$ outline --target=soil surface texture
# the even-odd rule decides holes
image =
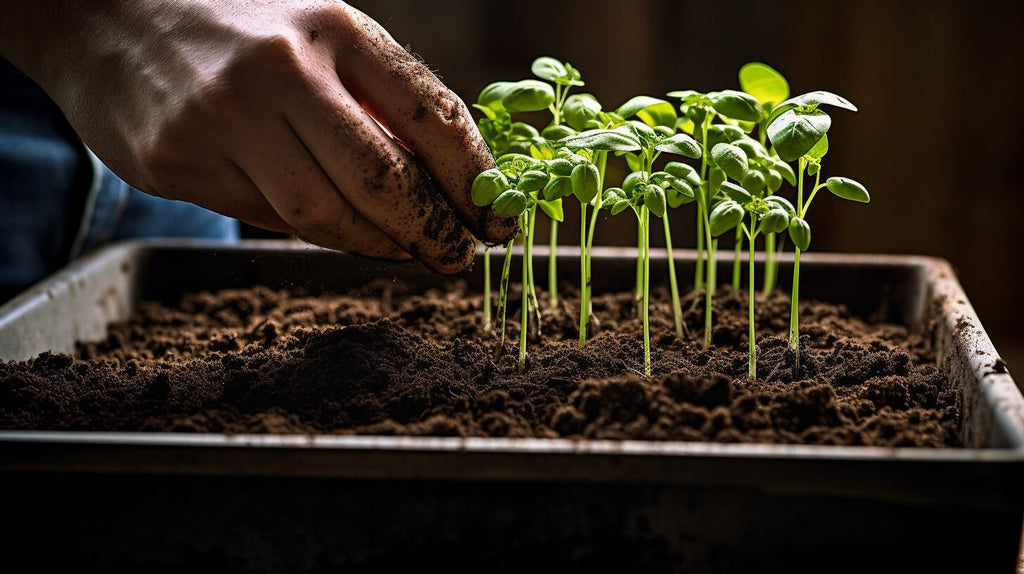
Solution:
[[[596,295],[590,341],[578,348],[578,299],[567,284],[559,305],[552,309],[541,291],[542,332],[531,341],[526,372],[517,370],[519,286],[511,286],[504,351],[496,360],[497,336],[482,327],[482,297],[458,280],[446,288],[416,294],[387,279],[347,294],[308,294],[259,288],[188,294],[176,307],[147,302],[131,321],[112,326],[105,341],[80,345],[75,355],[45,354],[26,362],[0,364],[0,428],[135,431],[545,437],[940,447],[958,446],[961,394],[935,362],[928,322],[919,331],[855,317],[843,306],[811,301],[801,303],[802,346],[799,375],[794,377],[794,354],[788,347],[789,298],[778,291],[757,303],[758,380],[747,379],[747,294],[722,287],[715,298],[713,346],[702,349],[703,298],[698,294],[683,299],[687,336],[681,341],[674,336],[671,309],[665,290],[652,294],[652,377],[643,377],[641,328],[631,293]]]

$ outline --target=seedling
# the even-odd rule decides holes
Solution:
[[[518,218],[523,249],[521,322],[518,365],[521,371],[526,367],[528,333],[539,333],[540,316],[531,257],[538,208],[552,219],[552,251],[549,267],[550,304],[557,303],[555,250],[558,223],[564,219],[562,199],[572,194],[580,203],[580,347],[586,343],[591,311],[591,253],[599,210],[616,215],[630,208],[637,220],[636,305],[643,329],[644,373],[651,374],[649,307],[650,291],[650,215],[663,218],[676,335],[684,336],[668,209],[692,202],[697,203],[698,260],[694,278],[695,291],[703,289],[705,304],[703,346],[710,347],[718,236],[735,229],[733,286],[739,290],[742,280],[740,257],[745,240],[748,250],[748,375],[753,381],[757,375],[757,346],[755,316],[755,252],[758,236],[765,235],[766,264],[763,290],[767,293],[775,284],[775,235],[787,229],[794,246],[794,269],[789,344],[795,352],[797,374],[799,370],[799,276],[801,251],[809,248],[811,232],[805,216],[819,189],[826,188],[841,198],[867,204],[870,195],[862,185],[845,177],[831,177],[821,184],[821,162],[828,150],[827,132],[832,120],[819,106],[828,105],[856,111],[850,102],[830,92],[813,92],[790,98],[787,80],[769,66],[755,62],[745,65],[738,74],[743,92],[731,90],[705,93],[681,91],[668,94],[680,100],[678,110],[666,100],[636,95],[614,111],[605,111],[593,94],[568,94],[571,87],[582,85],[579,72],[564,62],[543,56],[533,62],[534,79],[490,84],[481,92],[475,107],[483,113],[479,128],[496,158],[496,167],[482,172],[473,183],[472,196],[476,205],[489,205],[498,215]],[[506,245],[498,303],[501,334],[495,357],[504,347],[506,309],[513,240]],[[605,169],[609,152],[624,158],[630,172],[619,186],[605,188]],[[513,113],[546,110],[551,112],[552,120],[542,131],[513,119]],[[490,329],[490,249],[485,249],[484,326]],[[669,161],[657,172],[654,163],[665,153],[701,160],[699,170],[683,162]],[[775,194],[785,181],[796,187],[796,206]],[[816,177],[805,202],[804,174]]]
[[[545,161],[555,160],[561,146],[559,140],[583,130],[607,126],[613,121],[612,116],[603,112],[597,99],[588,94],[569,94],[570,88],[584,85],[580,72],[566,62],[545,56],[535,59],[531,66],[532,74],[550,84],[536,80],[525,80],[518,82],[496,82],[483,89],[475,107],[485,113],[480,122],[480,129],[496,158],[508,153],[516,153]],[[590,259],[588,245],[592,247],[596,213],[588,229],[586,222],[587,205],[594,201],[599,202],[607,155],[583,150],[575,163],[581,167],[566,180],[552,181],[552,189],[544,191],[547,196],[562,196],[568,189],[568,182],[572,183],[572,192],[581,202],[581,284],[580,345],[585,345],[587,328],[591,315],[589,280]],[[560,201],[536,204],[551,218],[548,270],[549,307],[557,306],[557,258],[558,224],[563,218]],[[511,112],[543,110],[551,111],[551,123],[540,132],[528,124],[512,121]],[[535,310],[535,326],[539,331],[540,315],[536,302],[535,286],[531,283],[531,304]],[[524,243],[532,245],[534,225],[525,234]],[[488,254],[485,250],[485,267],[489,265]],[[527,264],[532,278],[532,261]]]
[[[757,126],[757,135],[762,146],[767,145],[767,126],[770,113],[774,106],[790,98],[790,90],[788,82],[782,74],[766,64],[758,62],[750,62],[741,67],[738,74],[741,89],[756,98],[762,106],[762,117]],[[773,290],[776,283],[778,265],[777,260],[776,232],[765,232],[765,270],[762,290],[766,295]],[[785,171],[775,166],[791,185],[795,185],[795,176],[791,167],[787,164],[780,162]],[[734,287],[736,287],[738,278],[734,277]],[[775,193],[776,189],[769,189],[770,193]],[[738,269],[738,258],[734,266]],[[768,179],[768,184],[772,183],[772,179]],[[772,149],[772,157],[776,157]],[[737,253],[741,247],[737,245]]]
[[[698,207],[698,259],[695,277],[695,289],[705,288],[705,319],[703,343],[705,347],[710,346],[712,325],[712,299],[716,283],[714,275],[716,243],[710,232],[709,214],[723,178],[721,171],[712,168],[708,152],[715,144],[731,141],[743,136],[744,130],[732,123],[738,122],[758,122],[762,117],[762,106],[752,95],[732,90],[727,90],[705,94],[688,90],[670,92],[668,96],[681,99],[680,110],[684,113],[685,120],[678,122],[677,127],[685,132],[691,132],[701,145],[701,185],[696,196]],[[701,271],[701,259],[706,262],[706,274]],[[718,119],[724,124],[714,124]]]
[[[693,158],[700,157],[700,149],[696,141],[686,134],[678,134],[663,126],[652,127],[646,123],[638,121],[628,121],[617,127],[589,130],[562,140],[562,144],[571,149],[587,149],[595,151],[625,153],[630,167],[637,168],[625,178],[622,187],[608,188],[603,194],[602,205],[615,216],[630,207],[638,219],[638,268],[637,279],[640,295],[639,314],[643,325],[644,371],[647,376],[651,371],[650,355],[649,296],[650,214],[664,218],[669,196],[678,206],[685,202],[674,199],[680,194],[689,194],[691,202],[693,193],[685,181],[667,172],[652,173],[654,162],[663,152]]]
[[[841,177],[829,177],[824,184],[820,183],[821,173],[821,162],[829,148],[827,132],[831,124],[831,117],[818,107],[828,105],[856,112],[857,108],[845,98],[825,91],[815,91],[782,102],[773,109],[767,133],[780,158],[786,161],[797,161],[797,191],[796,216],[790,219],[789,234],[794,244],[794,265],[792,287],[789,345],[796,355],[796,368],[799,372],[799,292],[800,252],[808,249],[811,239],[811,228],[806,219],[807,212],[818,191],[827,187],[835,196],[860,203],[869,203],[870,197],[865,187],[852,179]],[[804,172],[815,177],[814,185],[804,202]]]
[[[729,143],[717,143],[711,151],[711,160],[713,165],[755,197],[765,198],[771,196],[779,190],[783,181],[789,181],[795,184],[795,176],[790,166],[773,155],[762,144],[746,135],[739,135],[733,139],[738,134],[728,134]],[[741,227],[736,226],[736,236],[734,251],[732,287],[737,290],[741,287],[741,274],[740,255],[746,234]],[[765,232],[766,238],[774,232]]]
[[[584,86],[580,72],[567,62],[562,62],[554,58],[545,56],[535,59],[531,66],[531,72],[537,77],[550,82],[554,84],[554,101],[547,107],[552,115],[552,120],[548,127],[543,130],[541,134],[548,142],[549,147],[555,141],[573,132],[573,130],[558,129],[563,127],[564,109],[570,89],[575,86]],[[548,290],[549,304],[553,309],[557,304],[557,262],[556,251],[559,219],[551,218],[550,224],[549,241],[550,248],[549,255]],[[534,145],[540,144],[539,140]]]
[[[562,219],[562,197],[572,193],[571,174],[574,167],[587,160],[561,149],[558,157],[545,161],[526,155],[511,152],[497,159],[497,167],[481,172],[474,181],[472,189],[472,198],[475,204],[481,206],[490,205],[496,214],[503,217],[518,217],[524,245],[522,271],[522,299],[519,362],[520,371],[525,369],[527,336],[531,311],[536,314],[538,309],[534,287],[534,278],[532,270],[532,239],[536,221],[536,214],[538,207],[554,219]],[[510,243],[506,252],[506,262],[503,269],[501,302],[505,301],[508,281]],[[500,303],[502,322],[501,340],[498,347],[500,353],[504,339],[504,305]]]
[[[664,136],[673,135],[678,118],[674,107],[667,101],[647,96],[636,96],[626,102],[615,111],[618,116],[625,119],[637,117],[648,126],[658,131]],[[671,233],[670,217],[662,217],[666,247],[674,323],[677,337],[683,338],[684,330]],[[699,178],[694,177],[688,183],[684,177],[680,179],[666,171],[661,173],[658,183],[666,190],[679,188],[681,191],[670,193],[667,198],[669,207],[674,208],[694,199],[693,184],[699,185]],[[628,166],[636,173],[645,173],[651,176],[653,164],[647,165],[643,155],[632,152],[618,152],[625,156]],[[638,257],[638,280],[636,292],[638,302],[641,298],[642,283],[639,268],[641,262]],[[683,171],[690,166],[675,161],[678,170]],[[653,150],[655,160],[660,152]],[[691,167],[689,172],[696,173]]]
[[[709,216],[711,234],[716,237],[733,228],[740,230],[747,239],[748,249],[748,375],[751,380],[755,380],[757,371],[756,366],[755,291],[755,239],[762,233],[776,233],[788,229],[791,218],[796,214],[793,206],[783,198],[776,196],[762,198],[753,194],[747,189],[729,181],[724,181],[722,187],[727,198],[716,205]],[[732,153],[727,148],[731,144],[718,144],[712,151],[713,156],[721,158]],[[745,214],[749,216],[749,223],[743,222]]]

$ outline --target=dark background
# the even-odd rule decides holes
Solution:
[[[805,0],[712,2],[580,0],[521,0],[517,2],[377,0],[355,3],[428,62],[454,91],[471,103],[487,82],[528,78],[530,61],[538,55],[552,55],[581,68],[588,91],[612,109],[636,93],[660,96],[673,89],[738,89],[737,69],[748,60],[764,61],[787,75],[794,95],[817,89],[831,90],[854,101],[860,113],[835,110],[824,174],[850,176],[866,184],[872,195],[871,205],[852,204],[827,195],[817,199],[809,216],[814,232],[813,251],[935,255],[951,261],[967,293],[1009,366],[1024,365],[1022,238],[1018,220],[1024,217],[1021,128],[1024,123],[1024,43],[1020,40],[1024,13],[1021,2],[814,2]],[[597,243],[626,245],[636,240],[632,220],[617,218],[598,227]],[[675,243],[694,247],[693,209],[682,208],[672,216]],[[578,233],[571,212],[559,235],[569,244]]]

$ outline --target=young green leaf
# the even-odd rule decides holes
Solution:
[[[826,91],[820,90],[803,94],[784,101],[776,108],[782,108],[788,106],[796,107],[807,106],[829,105],[850,111],[857,112],[858,108],[848,100],[836,94]]]
[[[566,79],[568,75],[567,69],[563,63],[553,57],[543,56],[534,60],[531,66],[531,72],[536,76],[542,79],[557,83],[560,79]]]
[[[774,158],[772,160],[774,169],[778,171],[785,181],[791,185],[796,186],[796,175],[791,166],[786,162],[780,159]]]
[[[482,105],[478,103],[473,103],[472,107],[482,112],[487,119],[493,121],[497,118],[496,110],[488,106]]]
[[[611,187],[604,190],[602,194],[602,204],[608,206],[619,201],[627,200],[627,193],[621,187]]]
[[[576,134],[576,130],[569,126],[564,124],[559,124],[557,125],[550,125],[544,128],[540,135],[550,142],[558,142],[558,141]]]
[[[559,222],[564,221],[564,213],[562,201],[560,198],[552,201],[542,200],[537,200],[537,206],[552,219]]]
[[[677,116],[675,108],[672,104],[664,100],[648,96],[640,95],[632,98],[620,106],[615,112],[624,118],[637,117],[646,124],[653,127],[658,125],[674,127]]]
[[[597,151],[640,151],[641,147],[639,139],[632,135],[619,130],[609,129],[597,129],[585,131],[558,141],[558,145],[577,149],[585,148]]]
[[[767,128],[768,136],[782,161],[793,161],[803,156],[815,146],[825,135],[831,125],[831,117],[821,112],[807,114],[789,110],[777,117]]]
[[[750,122],[758,122],[762,119],[764,112],[760,102],[754,97],[749,94],[733,90],[722,90],[724,91],[708,93],[708,96],[716,112],[731,119]]]
[[[554,91],[549,84],[535,80],[522,80],[505,87],[501,102],[505,109],[511,112],[526,112],[544,110],[554,103],[555,97]]]
[[[635,187],[645,179],[642,170],[637,170],[628,174],[624,179],[621,189],[625,191],[628,196],[632,194]]]
[[[852,201],[863,203],[870,203],[870,198],[869,193],[863,185],[856,181],[845,177],[831,177],[826,180],[826,185],[831,192],[838,197]]]
[[[766,188],[766,179],[763,173],[755,169],[747,172],[741,181],[741,184],[743,188],[752,194],[759,194]]]
[[[749,158],[755,157],[762,158],[770,157],[767,150],[760,142],[749,137],[742,137],[732,142],[732,143],[744,151]]]
[[[656,185],[644,184],[644,203],[653,215],[660,217],[664,217],[666,209],[666,198],[664,190],[661,187]]]
[[[573,187],[571,178],[567,176],[557,176],[551,178],[543,189],[543,198],[548,201],[553,201],[572,194],[573,192]]]
[[[531,125],[525,122],[520,122],[518,121],[511,124],[511,135],[517,138],[531,141],[539,137],[538,131]]]
[[[548,184],[549,176],[546,172],[538,170],[529,170],[520,175],[516,188],[527,193],[532,193],[541,191]]]
[[[769,233],[778,233],[786,230],[789,226],[790,215],[783,209],[777,207],[771,209],[762,217],[759,225],[761,231]]]
[[[755,97],[763,106],[767,107],[781,102],[789,98],[790,94],[789,84],[783,75],[768,65],[760,62],[749,62],[741,67],[739,71],[739,80],[741,89]]]
[[[712,167],[709,171],[708,178],[706,183],[709,193],[709,197],[714,198],[719,192],[722,184],[726,179],[726,175],[724,171],[717,167]]]
[[[711,212],[709,216],[710,230],[712,236],[719,236],[727,231],[736,227],[743,219],[745,212],[742,206],[735,201],[725,200],[718,204]]]
[[[689,165],[681,162],[668,162],[664,168],[666,172],[688,183],[691,188],[697,188],[700,184],[700,176],[696,169]]]
[[[656,150],[666,153],[674,154],[696,159],[701,157],[701,148],[694,138],[684,133],[679,133],[661,140],[655,147]]]
[[[546,162],[549,173],[554,176],[568,177],[571,175],[572,171],[575,166],[573,162],[566,158],[562,157],[556,158]]]
[[[789,222],[789,235],[795,246],[801,250],[808,249],[811,239],[811,230],[809,225],[803,218],[792,216]]]
[[[776,105],[772,110],[769,117],[769,123],[774,122],[777,117],[786,112],[795,108],[800,108],[806,113],[810,113],[816,111],[820,105],[829,105],[856,112],[857,108],[852,103],[838,95],[825,91],[815,91],[791,98]]]
[[[782,176],[779,171],[772,168],[766,169],[765,182],[765,186],[769,192],[773,194],[781,188],[782,180],[783,182]]]
[[[589,204],[594,198],[600,190],[600,173],[598,167],[590,162],[577,164],[573,169],[571,176],[571,180],[573,193],[581,203]]]
[[[665,195],[668,206],[674,209],[686,204],[693,202],[696,198],[692,190],[687,194],[674,187],[671,186],[665,189]]]
[[[780,196],[770,196],[765,198],[765,202],[769,204],[772,209],[778,208],[783,210],[791,217],[796,216],[796,211],[793,205],[786,199]]]
[[[745,135],[742,130],[737,126],[721,124],[712,124],[707,131],[707,146],[709,150],[721,143],[730,143],[743,139]]]
[[[484,206],[492,204],[501,193],[510,188],[510,184],[504,174],[496,168],[491,168],[480,173],[474,180],[471,190],[471,198],[474,204],[478,206]]]
[[[494,108],[496,106],[500,108],[503,99],[514,82],[500,81],[486,85],[478,96],[477,101],[478,107]]]
[[[748,159],[744,151],[740,148],[731,144],[725,143],[721,143],[714,146],[711,151],[711,156],[716,165],[724,171],[726,175],[737,181],[742,181],[748,170]]]
[[[573,130],[582,131],[588,128],[588,123],[599,119],[602,110],[600,102],[591,94],[573,94],[567,98],[563,107],[562,112],[566,122]]]
[[[536,159],[546,161],[555,158],[554,151],[549,143],[542,138],[538,138],[541,140],[531,144],[529,148],[530,156]]]
[[[499,195],[494,201],[492,205],[493,212],[502,217],[514,217],[520,215],[526,210],[527,202],[527,197],[523,192],[512,189],[508,189]]]
[[[827,154],[829,146],[827,135],[824,135],[805,155],[813,160],[819,161]]]
[[[752,195],[744,188],[729,181],[722,182],[721,188],[728,197],[740,204],[747,204],[753,199]]]

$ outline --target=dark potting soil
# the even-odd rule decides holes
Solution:
[[[802,301],[800,373],[794,378],[794,355],[787,345],[789,298],[779,291],[757,304],[758,380],[747,379],[747,294],[722,287],[715,298],[713,346],[702,349],[703,299],[683,299],[687,337],[676,339],[666,292],[658,292],[652,303],[652,377],[642,377],[642,337],[631,293],[600,295],[593,300],[597,323],[585,348],[578,348],[578,299],[571,294],[551,310],[542,291],[543,325],[540,338],[531,342],[527,371],[517,370],[519,288],[511,287],[505,352],[495,361],[496,334],[482,329],[482,297],[458,281],[446,289],[414,294],[392,281],[379,281],[355,293],[316,296],[259,288],[186,295],[177,307],[147,302],[130,322],[112,326],[105,341],[80,345],[75,356],[47,353],[27,362],[0,364],[0,427],[10,429],[546,437],[941,447],[958,445],[961,393],[936,364],[928,324],[919,331],[855,317],[842,305]]]

